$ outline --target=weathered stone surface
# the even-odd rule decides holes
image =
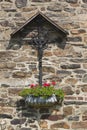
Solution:
[[[43,72],[55,73],[55,69],[53,67],[47,66],[43,66],[42,70],[43,68]]]
[[[64,11],[72,13],[76,12],[75,11],[75,9],[71,8],[65,8]]]
[[[48,125],[47,121],[41,121],[39,122],[40,128],[46,129],[47,127],[48,129]]]
[[[86,72],[86,71],[82,69],[83,70],[80,69],[78,70],[73,71],[78,74],[85,74]]]
[[[4,1],[12,3],[12,0],[6,0]]]
[[[21,130],[32,130],[32,128],[28,128],[25,127],[21,128],[19,129]]]
[[[84,70],[85,69],[87,69],[87,64],[85,62],[83,65]]]
[[[82,85],[81,89],[83,92],[87,92],[87,84],[83,85]]]
[[[85,83],[87,83],[87,75],[86,73],[83,77],[82,81]]]
[[[0,0],[0,115],[0,129],[5,130],[32,130],[32,129],[36,130],[41,129],[46,130],[50,129],[51,130],[65,129],[86,130],[87,128],[86,123],[87,125],[87,106],[86,108],[87,102],[87,77],[86,73],[87,67],[87,19],[86,14],[87,16],[87,0],[13,0]],[[62,106],[54,106],[50,108],[42,108],[38,109],[34,108],[27,106],[24,99],[20,99],[18,95],[22,87],[26,86],[32,83],[38,83],[38,63],[37,50],[30,45],[29,41],[23,39],[23,43],[20,38],[20,43],[23,45],[19,48],[17,44],[14,45],[13,50],[6,50],[7,45],[8,46],[10,38],[10,34],[20,27],[20,26],[24,24],[26,20],[34,15],[39,9],[41,11],[59,25],[62,25],[62,28],[69,32],[68,41],[61,44],[62,38],[56,40],[56,32],[54,36],[55,26],[52,31],[51,29],[47,30],[48,36],[49,38],[49,33],[53,34],[52,35],[52,40],[54,37],[54,41],[51,43],[48,42],[48,46],[43,52],[43,65],[44,69],[43,76],[43,81],[54,81],[58,82],[58,86],[55,88],[63,88],[65,95],[64,101]],[[30,38],[35,35],[33,31],[27,35],[26,33],[26,29],[23,28],[23,32],[25,36]],[[60,30],[61,28],[59,27],[57,36],[60,36],[61,31]],[[22,29],[17,33],[21,35]],[[16,86],[18,87],[20,84],[20,89],[17,89]],[[29,32],[30,30],[31,26],[28,26]],[[47,28],[49,25],[47,21]],[[22,122],[22,119],[26,120]],[[44,30],[41,31],[44,33]],[[64,35],[61,36],[64,37]]]
[[[80,64],[64,64],[60,66],[62,67],[60,68],[65,69],[75,69],[80,68]]]
[[[37,59],[33,57],[21,56],[19,57],[14,59],[14,62],[25,62],[28,61],[26,62],[30,61],[37,61]],[[32,59],[33,60],[31,60],[31,59]]]
[[[59,122],[61,123],[55,123],[52,125],[51,126],[52,129],[56,128],[60,128],[69,129],[70,127],[67,123],[63,122]]]
[[[48,120],[55,121],[64,119],[64,115],[50,115],[48,118]]]
[[[11,86],[7,84],[1,84],[1,87],[6,87],[6,88]]]
[[[72,84],[70,85],[74,85],[79,81],[75,78],[67,78],[65,81],[65,83]]]
[[[25,78],[27,74],[26,72],[18,71],[16,72],[14,72],[12,76],[14,77],[12,78]]]
[[[8,107],[0,107],[0,114],[4,113],[2,114],[6,113],[9,113],[11,116],[13,113],[13,109]]]
[[[0,51],[0,59],[4,59],[4,61],[9,60],[7,59],[10,58],[8,59],[18,56],[18,53],[17,52],[9,51]],[[5,60],[5,59],[6,59],[7,60]]]
[[[27,4],[27,0],[16,0],[15,3],[17,7],[17,8],[21,8],[26,6]]]
[[[13,119],[11,122],[12,125],[25,124],[23,123],[27,120],[25,118],[19,119],[15,118],[17,119]]]
[[[73,95],[75,93],[71,90],[73,89],[69,86],[65,86],[64,88],[63,86],[63,90],[65,94],[66,95]]]
[[[82,38],[80,37],[69,37],[68,40],[70,42],[82,42]]]
[[[85,3],[87,3],[87,0],[81,0]]]
[[[1,5],[2,9],[10,9],[12,7],[12,3],[2,3]]]
[[[58,70],[57,72],[58,76],[62,78],[67,76],[71,75],[71,72],[70,71],[62,70]]]
[[[64,115],[55,115],[45,114],[41,116],[41,119],[45,119],[53,121],[61,120],[64,119]]]
[[[45,51],[44,53],[44,57],[48,57],[52,56],[52,52],[50,51]]]
[[[17,96],[22,89],[23,88],[9,88],[8,91],[9,95],[14,96],[12,95]]]
[[[25,117],[32,118],[33,120],[37,119],[37,115],[33,112],[34,113],[24,112],[23,112],[22,116]]]
[[[13,69],[16,65],[16,63],[11,62],[5,63],[7,62],[1,62],[0,65],[0,69],[4,69],[8,68],[9,69]]]
[[[77,35],[81,33],[85,33],[87,32],[83,29],[78,29],[80,30],[71,30],[71,33],[75,35]]]
[[[38,111],[41,113],[49,113],[49,109],[47,108],[42,108]]]
[[[32,128],[28,128],[24,127],[19,130],[32,130]]]
[[[0,114],[0,118],[5,118],[12,119],[12,116],[7,114]]]
[[[50,2],[52,0],[32,0],[32,2]]]
[[[33,11],[37,9],[37,7],[31,7],[27,8],[29,7],[24,8],[26,7],[22,8],[22,11],[25,12]]]
[[[70,121],[79,121],[79,116],[69,116],[68,119]]]
[[[61,4],[55,4],[57,5],[49,6],[46,8],[50,11],[58,12],[61,12],[62,10]]]
[[[81,122],[73,122],[71,127],[73,128],[71,129],[81,129],[79,128],[86,129],[87,127],[87,121],[83,122],[79,121]]]
[[[82,118],[83,121],[87,121],[87,115],[83,115]]]
[[[11,125],[7,127],[7,130],[14,130],[13,125],[12,127]]]
[[[78,0],[66,0],[66,2],[73,3],[71,4],[76,4]]]
[[[87,61],[87,59],[85,58],[78,58],[74,59],[70,59],[71,62],[78,63],[86,63]]]
[[[72,115],[73,111],[73,107],[69,106],[70,107],[65,107],[63,108],[63,112],[65,116]]]
[[[2,62],[0,64],[0,69],[3,69],[7,67],[6,63]]]
[[[7,68],[12,69],[15,67],[16,67],[16,63],[12,62],[8,62],[7,64]]]

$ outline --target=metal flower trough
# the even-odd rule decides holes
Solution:
[[[53,94],[53,95],[47,98],[41,97],[36,97],[32,95],[27,96],[25,102],[30,106],[38,106],[36,107],[40,106],[39,107],[43,106],[41,107],[51,106],[58,103],[58,101],[57,97]]]

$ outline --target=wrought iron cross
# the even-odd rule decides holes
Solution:
[[[47,36],[48,38],[47,34],[48,35],[46,31],[46,34],[42,34],[42,29],[40,21],[37,21],[37,33],[38,33],[36,37],[33,38],[33,44],[36,49],[37,49],[38,53],[38,60],[39,66],[38,64],[39,74],[39,85],[42,86],[42,60],[43,54],[43,50],[47,48],[48,39]]]

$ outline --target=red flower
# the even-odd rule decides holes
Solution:
[[[45,87],[49,87],[50,85],[50,83],[44,83],[43,86]]]
[[[56,82],[54,81],[50,84],[55,85],[56,85]]]
[[[30,88],[34,88],[36,85],[35,84],[31,84],[30,87]]]

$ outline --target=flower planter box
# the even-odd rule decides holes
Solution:
[[[55,85],[53,81],[50,85],[50,83],[44,83],[43,86],[36,85],[32,84],[29,88],[25,88],[18,94],[23,97],[24,97],[26,104],[30,106],[40,107],[53,106],[55,103],[55,105],[60,104],[61,104],[64,98],[64,94],[62,89],[55,89],[54,85]]]
[[[54,94],[51,96],[46,98],[42,97],[36,97],[32,95],[27,96],[25,100],[26,104],[29,106],[36,107],[50,107],[54,105],[57,105],[62,103],[62,100],[58,99],[59,98],[54,95],[56,94]]]

